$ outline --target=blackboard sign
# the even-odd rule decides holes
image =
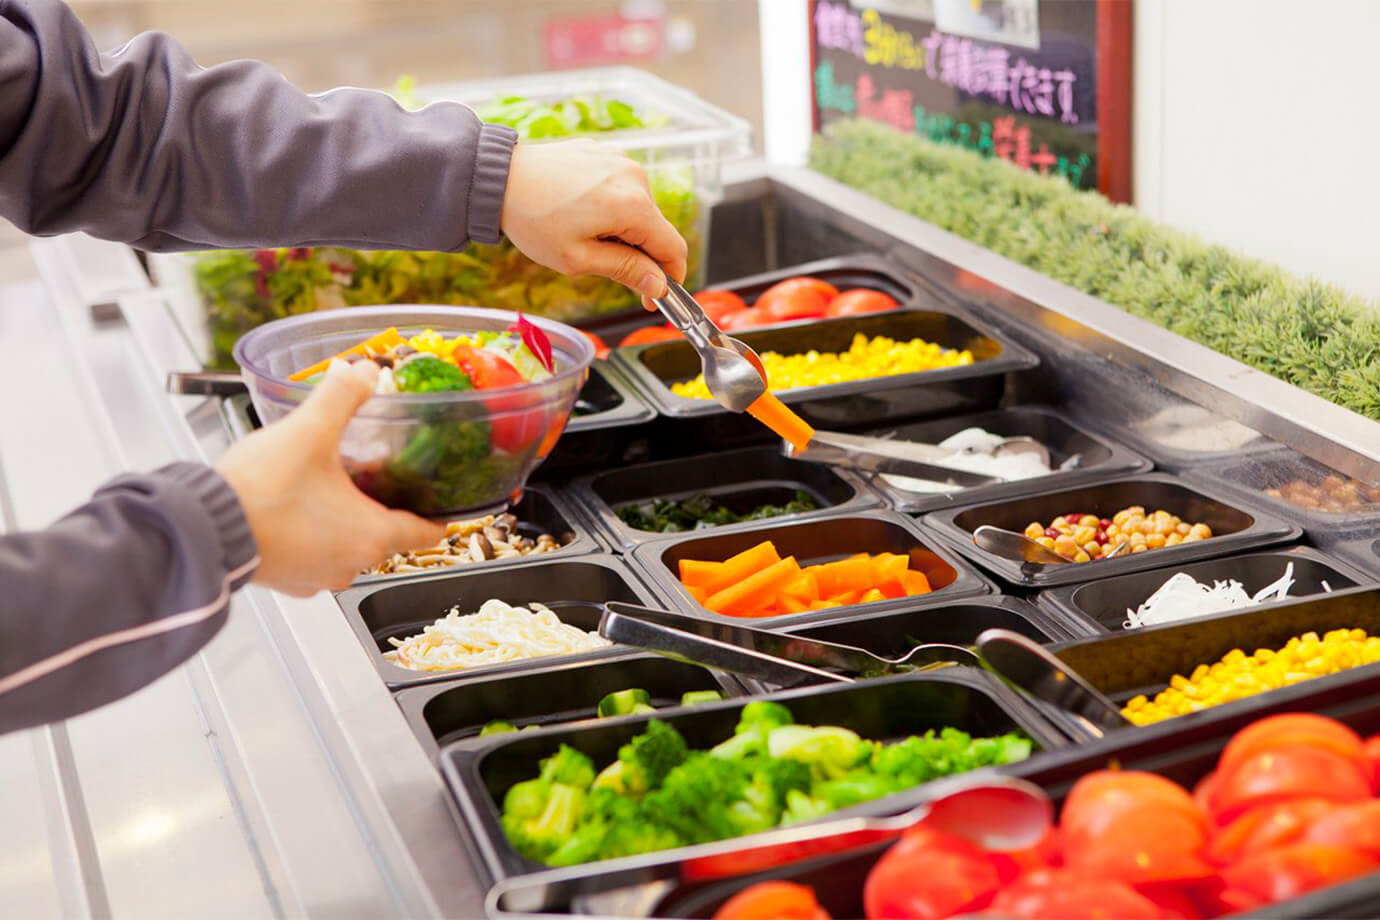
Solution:
[[[1113,200],[1130,201],[1130,0],[811,0],[811,51],[814,130],[837,119],[859,117],[880,121],[938,142],[955,144],[1044,173],[1059,175],[1078,188],[1097,188]]]

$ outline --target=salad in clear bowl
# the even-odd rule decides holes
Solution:
[[[305,399],[333,361],[373,361],[381,367],[376,395],[364,404],[346,428],[341,443],[341,461],[362,491],[386,505],[433,517],[492,510],[503,506],[522,488],[533,469],[549,454],[564,428],[594,357],[594,347],[580,331],[553,321],[483,308],[411,306],[372,306],[284,318],[256,328],[238,341],[234,354],[256,410],[265,425],[285,415]]]

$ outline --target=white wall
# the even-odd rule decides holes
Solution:
[[[1337,283],[1357,293],[1380,300],[1380,0],[1137,0],[1135,63],[1135,196],[1137,206],[1156,219],[1287,267]]]

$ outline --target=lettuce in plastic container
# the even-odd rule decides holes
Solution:
[[[572,322],[635,309],[638,296],[618,283],[596,276],[568,277],[534,263],[506,240],[494,245],[474,245],[462,252],[355,251],[330,248],[218,251],[194,258],[193,280],[206,308],[215,366],[234,367],[230,351],[241,334],[271,319],[329,308],[390,303],[468,304],[527,313]],[[503,97],[477,110],[484,121],[512,126],[526,139],[558,138],[662,127],[670,121],[660,112],[639,112],[623,101],[590,95],[549,103],[522,97]],[[695,188],[695,169],[682,161],[660,164],[634,152],[647,170],[652,194],[660,209],[689,243],[689,284],[698,286],[702,259],[701,208]],[[402,80],[394,93],[403,105],[417,104],[411,81]]]

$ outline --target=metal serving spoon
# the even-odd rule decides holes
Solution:
[[[1020,533],[988,525],[981,525],[973,532],[973,541],[979,548],[998,556],[1027,564],[1046,565],[1059,565],[1076,564],[1071,560],[1053,551]],[[1106,551],[1101,558],[1108,559],[1121,555],[1130,545],[1128,540]]]
[[[721,331],[704,313],[702,309],[687,290],[668,275],[667,280],[668,294],[652,301],[670,323],[681,333],[700,356],[705,383],[710,393],[722,407],[736,413],[743,412],[767,391],[764,368],[757,354],[748,346]]]

